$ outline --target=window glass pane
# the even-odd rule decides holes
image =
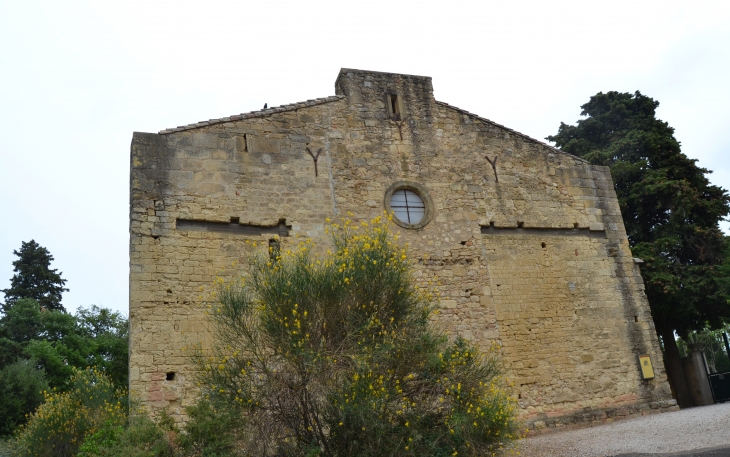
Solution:
[[[408,190],[404,190],[406,197],[407,203],[409,207],[425,207],[425,206],[420,196],[416,193],[412,191]]]
[[[420,222],[425,215],[425,205],[421,197],[414,191],[403,189],[399,189],[392,194],[390,201],[391,208],[394,212],[394,216],[401,221],[410,224],[416,224]]]
[[[397,207],[393,207],[394,215],[397,218],[402,221],[407,222],[408,222],[408,216],[407,209],[404,207],[399,208]]]
[[[410,219],[409,223],[414,224],[420,222],[423,218],[425,214],[425,209],[423,208],[409,208],[409,213]]]
[[[392,207],[402,207],[406,206],[406,195],[404,190],[399,190],[395,192],[394,192],[391,198],[391,202],[390,203]]]

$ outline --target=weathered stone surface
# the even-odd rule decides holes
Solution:
[[[244,236],[233,233],[177,230],[178,219],[274,227],[284,222],[292,236],[281,239],[282,249],[308,237],[327,244],[323,220],[351,214],[364,221],[382,213],[386,189],[400,181],[416,183],[427,190],[433,203],[433,218],[419,230],[401,229],[403,242],[409,243],[417,282],[425,287],[433,283],[442,296],[441,311],[433,320],[451,335],[463,335],[485,349],[499,344],[507,366],[506,384],[524,419],[547,429],[575,424],[611,421],[613,417],[674,408],[638,267],[633,262],[608,168],[592,165],[497,124],[435,100],[430,78],[343,69],[336,81],[336,96],[165,130],[158,134],[134,133],[131,151],[130,266],[130,387],[133,397],[151,409],[166,408],[177,420],[184,420],[183,407],[194,401],[194,367],[183,347],[211,343],[201,306],[216,275],[235,276],[255,249],[246,240],[267,243],[271,235]],[[657,377],[642,381],[637,354],[650,354]],[[397,94],[399,114],[395,118],[386,104],[386,94]],[[308,149],[318,156],[317,173]],[[489,162],[496,158],[496,174]]]

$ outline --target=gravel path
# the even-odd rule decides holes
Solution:
[[[521,457],[539,457],[550,456],[573,457],[602,457],[636,453],[663,454],[725,446],[730,447],[730,402],[624,420],[609,424],[590,428],[553,433],[523,440],[517,450]]]

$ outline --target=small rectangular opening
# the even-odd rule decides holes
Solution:
[[[271,260],[276,260],[280,255],[281,248],[279,240],[275,239],[270,239],[268,243],[269,245],[269,255]]]
[[[235,146],[237,151],[240,152],[248,152],[248,134],[243,134],[235,137]]]
[[[166,375],[166,379],[167,381],[171,381],[175,379],[176,372],[167,372]]]
[[[393,113],[397,115],[398,113],[399,115],[399,110],[397,101],[397,95],[390,94],[391,102],[391,108]]]
[[[388,94],[387,98],[388,102],[388,107],[390,114],[391,118],[395,120],[400,120],[401,116],[399,97],[397,94]]]

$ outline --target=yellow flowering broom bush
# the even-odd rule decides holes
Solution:
[[[397,245],[397,237],[390,232],[387,216],[357,226],[349,221],[331,227],[334,249],[325,256],[314,256],[312,242],[303,242],[292,252],[272,248],[257,258],[240,282],[222,284],[209,311],[215,343],[212,353],[200,354],[201,382],[206,398],[235,407],[243,423],[236,439],[245,455],[266,456],[477,456],[492,455],[517,437],[513,406],[499,386],[499,360],[494,350],[484,355],[464,339],[449,340],[430,326],[429,319],[436,299],[415,287],[406,250]]]
[[[123,392],[118,391],[109,377],[95,368],[88,368],[84,370],[75,369],[70,381],[70,388],[65,392],[52,391],[44,393],[45,401],[29,418],[28,422],[19,429],[12,444],[16,455],[26,457],[74,457],[85,438],[96,432],[100,427],[111,424],[125,424],[127,416],[127,402]]]

